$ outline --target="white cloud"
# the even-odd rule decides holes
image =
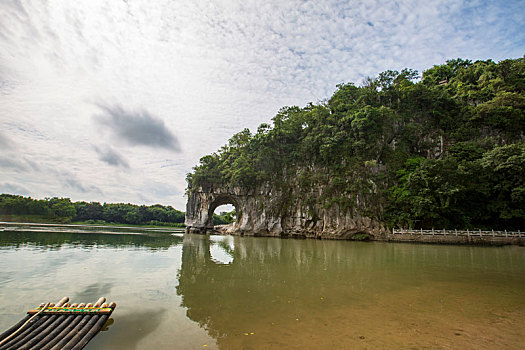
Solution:
[[[0,166],[0,177],[9,184],[23,187],[35,196],[58,195],[87,200],[169,204],[184,210],[185,176],[202,156],[219,148],[234,132],[266,122],[284,105],[302,105],[329,97],[338,83],[351,81],[358,83],[366,76],[373,76],[386,69],[412,68],[422,70],[450,58],[499,59],[522,56],[525,43],[523,27],[525,13],[522,1],[491,2],[462,0],[420,1],[232,1],[104,0],[79,1],[55,0],[44,2],[7,0],[0,3],[0,126],[2,133],[0,148],[11,147],[6,159],[26,167],[26,172]],[[147,115],[163,123],[163,130],[169,130],[183,152],[174,153],[168,148],[144,148],[118,143],[117,136],[92,117],[101,113],[97,101],[109,101],[123,111],[147,111]],[[38,164],[38,169],[31,168],[27,162]],[[98,147],[92,145],[110,145],[111,149]]]

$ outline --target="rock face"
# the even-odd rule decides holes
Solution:
[[[336,202],[327,208],[315,200],[321,195],[321,190],[313,190],[300,196],[293,195],[294,191],[290,190],[286,191],[273,189],[269,186],[262,186],[256,189],[248,190],[239,187],[227,188],[198,188],[190,190],[186,211],[185,222],[188,232],[197,233],[206,233],[214,230],[238,235],[288,237],[334,239],[360,239],[367,238],[366,233],[371,239],[383,237],[387,232],[386,228],[378,221],[358,214],[358,209],[342,209]],[[237,214],[237,220],[233,225],[214,227],[212,217],[214,210],[219,206],[225,204],[231,204],[235,206]]]

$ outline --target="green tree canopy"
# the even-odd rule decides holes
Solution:
[[[215,153],[202,157],[199,163],[187,177],[189,192],[198,187],[237,186],[252,188],[267,182],[281,189],[301,185],[306,194],[311,187],[323,187],[322,201],[327,208],[334,203],[349,207],[358,202],[356,198],[368,198],[370,211],[365,214],[393,225],[423,227],[438,226],[491,227],[518,227],[525,224],[522,175],[518,170],[522,164],[521,152],[525,138],[525,58],[498,62],[455,59],[425,70],[420,78],[418,72],[410,69],[384,71],[374,78],[367,78],[361,86],[350,83],[340,84],[332,96],[325,101],[300,107],[294,106],[281,108],[270,124],[261,124],[254,135],[247,128],[231,137],[228,143]]]

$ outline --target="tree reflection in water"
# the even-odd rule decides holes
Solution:
[[[276,324],[296,319],[306,312],[313,312],[321,305],[310,305],[311,302],[317,302],[335,283],[345,285],[344,291],[347,300],[352,299],[352,293],[360,293],[359,285],[368,282],[373,277],[366,272],[368,265],[376,263],[381,257],[367,254],[369,245],[361,244],[355,256],[346,256],[343,242],[290,240],[258,238],[228,237],[234,241],[234,250],[222,241],[214,242],[204,236],[186,235],[183,242],[182,265],[177,293],[182,296],[182,306],[187,308],[187,316],[192,320],[197,322],[221,343],[228,337],[249,334],[263,322]],[[214,261],[210,253],[214,245],[222,245],[234,259],[231,264],[221,264]],[[350,284],[341,279],[350,271],[355,277]],[[387,278],[387,272],[381,274],[383,278]]]
[[[463,326],[476,324],[479,317],[485,317],[484,311],[479,309],[479,301],[499,303],[496,296],[518,287],[520,272],[525,267],[508,250],[493,248],[349,242],[238,237],[223,238],[233,240],[233,249],[219,238],[185,234],[183,244],[182,263],[178,278],[177,294],[181,296],[187,317],[196,322],[224,348],[262,348],[327,346],[341,344],[363,345],[361,336],[375,337],[375,346],[386,346],[390,343],[405,347],[412,343],[422,347],[431,344],[462,317]],[[502,285],[496,285],[486,271],[493,271],[495,262],[516,276]],[[228,265],[214,261],[210,250],[222,246],[233,259]],[[425,329],[424,337],[410,339],[409,334],[416,329]],[[429,317],[436,323],[428,324]],[[476,290],[485,290],[481,295]]]
[[[167,249],[182,242],[182,235],[175,235],[163,233],[154,233],[134,234],[120,233],[116,234],[94,233],[45,232],[15,231],[6,231],[0,233],[0,249],[4,248],[13,249],[27,246],[31,246],[43,250],[47,250],[60,249],[64,244],[86,248],[91,248],[97,246],[102,246],[110,248],[143,247],[155,250],[160,249]]]

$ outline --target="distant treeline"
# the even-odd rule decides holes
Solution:
[[[213,214],[213,221],[214,225],[223,225],[232,223],[236,221],[236,213],[235,209],[230,212],[222,212],[219,214]]]
[[[152,206],[118,203],[81,202],[72,202],[70,198],[60,198],[56,197],[41,199],[35,199],[18,195],[4,194],[0,194],[0,215],[4,216],[25,217],[31,220],[58,222],[63,222],[80,221],[90,223],[97,223],[101,224],[108,223],[122,224],[183,226],[185,216],[184,212],[179,211],[170,206],[165,206],[158,204]]]

